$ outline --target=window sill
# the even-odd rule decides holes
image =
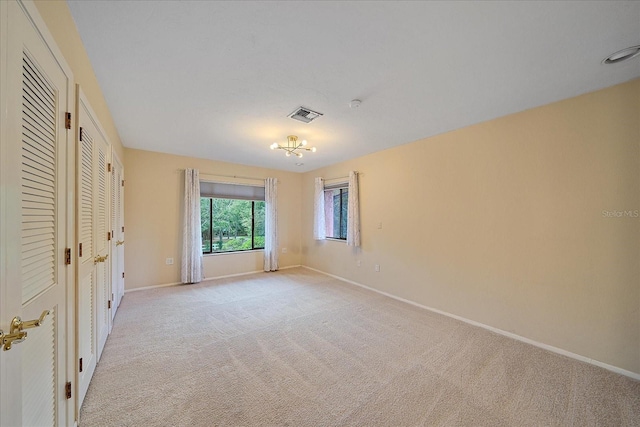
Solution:
[[[346,239],[341,239],[335,238],[327,237],[324,239],[330,241],[341,242],[345,243],[347,242]]]
[[[216,256],[227,255],[242,254],[260,252],[264,252],[264,249],[255,249],[251,250],[237,251],[224,252],[220,252],[203,254],[203,257]]]

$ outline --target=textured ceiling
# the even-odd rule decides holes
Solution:
[[[72,13],[123,142],[128,147],[301,172],[563,99],[640,77],[640,59],[613,65],[600,64],[612,52],[640,43],[640,2],[314,2],[68,1]],[[301,160],[268,149],[272,142],[284,143],[288,134],[298,135],[317,147],[317,153],[307,153]],[[308,125],[286,117],[300,105],[325,114]],[[359,109],[349,109],[350,100],[363,100]]]

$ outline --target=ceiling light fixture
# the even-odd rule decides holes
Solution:
[[[287,136],[287,141],[286,145],[281,145],[276,142],[273,143],[270,147],[272,150],[279,149],[285,150],[285,155],[288,157],[292,155],[292,154],[299,158],[303,156],[302,152],[296,150],[303,150],[307,151],[316,152],[316,147],[307,147],[307,142],[305,139],[298,143],[298,137],[293,135]]]
[[[622,62],[631,59],[640,55],[640,45],[636,45],[638,46],[633,46],[616,52],[612,54],[605,58],[602,62],[604,64],[613,64]]]

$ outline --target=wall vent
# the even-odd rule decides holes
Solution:
[[[287,116],[293,119],[306,123],[308,123],[317,118],[323,115],[323,114],[312,110],[305,107],[298,107],[290,114]]]

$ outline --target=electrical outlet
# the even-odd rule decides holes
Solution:
[[[378,224],[377,228],[380,229],[384,228],[383,227],[381,220]]]
[[[174,259],[172,258],[166,258],[166,265],[173,265],[174,263]]]
[[[375,270],[376,272],[380,272],[380,266],[379,264],[375,264]]]
[[[362,263],[361,260],[357,260],[356,265],[357,263],[357,267],[361,267]]]
[[[289,250],[285,247],[282,248],[282,253],[287,253],[288,251]]]

